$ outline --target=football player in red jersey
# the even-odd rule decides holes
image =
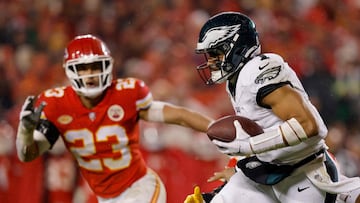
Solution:
[[[148,86],[141,80],[134,78],[125,78],[112,80],[113,59],[105,43],[93,35],[82,35],[74,38],[65,49],[64,64],[66,75],[71,82],[71,86],[53,88],[45,91],[36,98],[30,95],[26,100],[21,111],[16,143],[19,160],[26,162],[34,160],[52,147],[57,139],[61,136],[67,148],[76,160],[82,174],[97,197],[100,203],[125,202],[145,202],[166,202],[166,192],[162,183],[156,173],[147,167],[140,152],[139,135],[139,118],[148,121],[182,125],[202,132],[206,131],[211,119],[191,110],[159,101],[154,101]]]

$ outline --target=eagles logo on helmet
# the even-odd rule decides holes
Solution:
[[[223,12],[223,13],[216,15],[208,20],[201,29],[196,49],[195,50],[197,54],[205,54],[206,62],[196,67],[200,76],[204,81],[205,83],[209,85],[223,82],[235,73],[240,70],[246,62],[256,55],[260,54],[261,48],[254,22],[249,18],[247,16],[237,12]],[[215,57],[218,55],[224,55],[224,58],[219,58],[216,62],[216,67],[210,67],[207,62],[209,57]]]

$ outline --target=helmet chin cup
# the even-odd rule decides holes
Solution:
[[[215,71],[211,71],[211,82],[212,80],[215,84],[216,83],[223,77],[222,72],[221,70],[217,70]]]
[[[76,91],[78,95],[80,95],[88,98],[93,99],[101,95],[104,90],[101,88],[81,88],[80,90]]]

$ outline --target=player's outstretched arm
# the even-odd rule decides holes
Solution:
[[[20,114],[20,119],[17,134],[16,140],[16,144],[17,154],[20,160],[25,162],[33,160],[39,156],[48,149],[50,148],[50,144],[46,139],[44,135],[37,131],[35,129],[38,124],[40,120],[40,116],[43,108],[46,106],[43,102],[38,108],[34,108],[34,104],[35,96],[29,96],[25,101],[22,107]]]
[[[209,125],[213,120],[210,118],[193,110],[191,110],[187,108],[168,104],[169,105],[165,105],[164,110],[164,118],[166,123],[175,124],[180,125],[185,127],[189,127],[193,129],[198,131],[205,132],[207,131]]]
[[[197,131],[206,132],[209,124],[214,120],[193,110],[183,107],[175,105],[168,103],[158,101],[154,101],[150,108],[146,110],[140,111],[140,117],[147,121],[160,122],[171,124],[175,124],[191,128]]]

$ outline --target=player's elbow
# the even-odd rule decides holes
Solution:
[[[26,162],[26,158],[24,152],[23,154],[24,150],[21,142],[18,141],[20,140],[16,140],[16,150],[18,159],[22,162]]]
[[[29,162],[29,161],[26,157],[24,153],[23,155],[23,153],[18,151],[17,154],[18,159],[22,162]]]
[[[18,153],[18,159],[22,162],[30,162],[37,158],[37,156],[33,156],[29,155],[31,156],[22,153]]]
[[[22,162],[28,162],[32,161],[38,157],[39,155],[38,149],[36,144],[35,144],[28,146],[23,145],[22,143],[17,141],[16,146],[17,155],[18,159]]]

